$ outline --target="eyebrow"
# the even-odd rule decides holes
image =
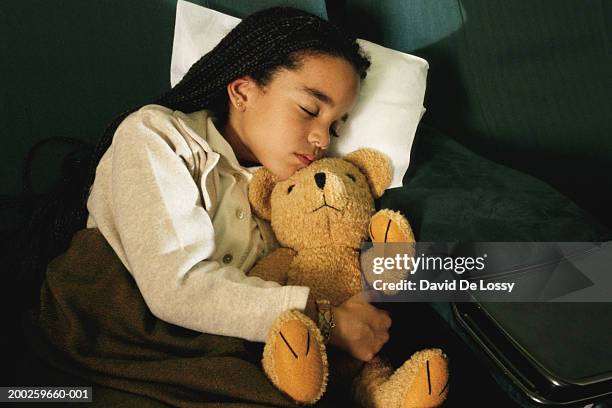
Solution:
[[[321,91],[315,88],[313,88],[306,86],[302,86],[301,90],[306,92],[318,99],[322,102],[327,104],[333,107],[334,105],[334,101],[328,95]],[[349,116],[348,112],[341,117],[341,120],[345,123]]]

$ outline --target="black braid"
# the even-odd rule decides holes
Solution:
[[[300,58],[306,55],[329,55],[343,58],[351,64],[363,80],[371,63],[361,52],[355,39],[333,24],[309,13],[290,7],[275,7],[254,13],[247,17],[225,36],[216,47],[193,64],[184,77],[176,86],[151,103],[188,113],[208,108],[214,113],[219,126],[227,120],[228,108],[227,84],[240,77],[249,75],[261,86],[268,84],[279,68],[295,69],[300,67]],[[45,252],[37,248],[28,248],[30,260],[26,269],[36,269],[27,273],[43,274],[49,260],[67,248],[70,239],[75,232],[84,227],[88,215],[86,203],[99,161],[110,145],[117,127],[127,116],[140,108],[136,107],[122,113],[107,126],[91,155],[87,177],[82,177],[81,185],[59,190],[61,194],[54,198],[55,202],[40,210],[32,217],[28,234],[44,234],[45,238],[38,236],[38,240],[51,239],[50,249]],[[48,217],[54,218],[51,232],[36,225],[49,224]],[[76,191],[71,201],[62,196],[68,191]],[[33,246],[41,243],[30,240]],[[65,207],[57,209],[58,202]]]

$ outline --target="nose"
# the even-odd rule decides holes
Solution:
[[[325,185],[326,181],[326,174],[321,172],[314,174],[315,183],[319,189],[323,189]]]
[[[315,146],[322,150],[324,150],[328,149],[330,142],[330,136],[325,132],[314,131],[310,134],[309,138],[309,142]]]

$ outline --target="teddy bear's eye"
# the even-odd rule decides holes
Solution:
[[[352,175],[353,174],[347,173],[347,176],[354,182],[356,182],[356,178]]]
[[[290,187],[289,185],[287,192],[288,194],[291,193],[291,192],[293,189],[295,185],[291,185]]]

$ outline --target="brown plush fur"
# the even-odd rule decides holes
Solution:
[[[381,196],[391,181],[391,165],[384,155],[371,149],[360,149],[342,158],[324,158],[299,171],[286,180],[279,181],[264,168],[256,173],[249,187],[249,198],[255,214],[270,221],[281,247],[260,261],[249,274],[286,285],[310,286],[312,299],[328,299],[336,306],[362,290],[359,253],[362,242],[370,236],[374,242],[414,242],[414,236],[407,220],[399,213],[385,209],[375,214],[374,199]],[[267,340],[263,360],[264,371],[275,385],[299,403],[315,403],[325,391],[328,370],[326,352],[317,327],[304,321],[309,319],[296,310],[282,315],[272,329]],[[431,396],[430,385],[447,382],[446,356],[439,350],[433,349],[416,353],[396,371],[378,359],[368,363],[354,382],[355,396],[363,405],[374,407],[406,407],[419,405],[436,406],[443,402],[447,391]],[[288,339],[279,335],[282,330],[292,331],[295,335],[292,341],[302,345],[306,334],[309,346],[321,351],[318,361],[311,353],[307,359],[298,353],[287,354]],[[302,379],[297,372],[309,373]],[[427,386],[423,386],[424,372]]]

